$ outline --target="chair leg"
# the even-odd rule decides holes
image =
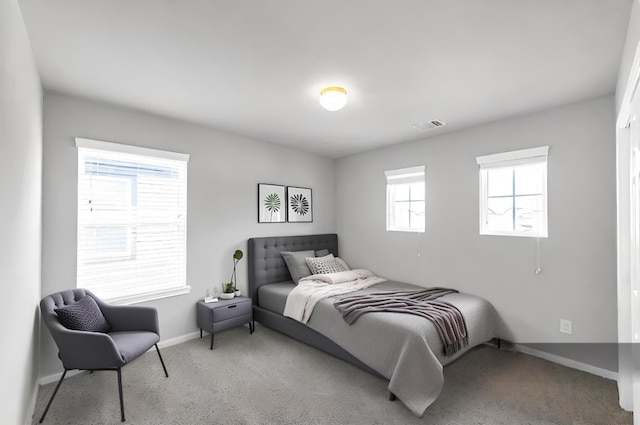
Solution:
[[[123,400],[122,381],[121,372],[121,368],[117,368],[118,380],[119,397],[120,401],[121,415],[121,422],[125,422],[124,405]]]
[[[160,351],[156,343],[155,346],[156,349],[160,360],[165,373],[166,377],[169,377],[167,370],[163,361],[163,359],[161,355]]]
[[[38,423],[42,423],[45,417],[60,386],[67,372],[67,369],[65,369],[60,379],[57,384],[51,397]]]

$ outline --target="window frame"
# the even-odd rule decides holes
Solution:
[[[548,155],[549,146],[538,147],[481,156],[476,158],[479,168],[479,223],[480,235],[548,238],[548,189],[547,185]],[[518,230],[496,230],[488,227],[488,205],[489,201],[488,188],[488,171],[499,169],[516,169],[516,167],[540,164],[544,167],[541,184],[542,190],[542,215],[539,232],[530,232]],[[522,196],[515,193],[515,177],[513,177],[512,196],[514,204],[517,197]]]
[[[93,291],[106,301],[115,304],[133,304],[190,293],[191,288],[187,283],[187,177],[189,154],[180,153],[82,138],[75,138],[78,151],[77,190],[76,198],[77,202],[76,208],[77,218],[76,235],[77,239],[76,252],[77,259],[76,272],[76,286],[86,288]],[[124,224],[116,220],[112,223],[107,220],[102,227],[100,221],[83,220],[81,208],[86,198],[82,198],[81,188],[83,175],[91,175],[125,181],[129,179],[130,191],[136,191],[135,196],[131,195],[130,208],[137,209],[138,201],[137,184],[141,176],[160,175],[163,171],[162,165],[151,169],[148,161],[160,161],[168,163],[166,171],[178,170],[176,177],[179,192],[175,196],[179,199],[184,216],[178,220],[182,226],[176,240],[180,243],[177,260],[178,265],[176,284],[161,283],[155,286],[149,285],[134,286],[137,290],[122,292],[123,287],[115,285],[112,290],[107,289],[108,284],[92,284],[81,280],[82,267],[99,267],[99,263],[106,264],[110,261],[114,263],[120,262],[125,269],[128,261],[136,261],[136,240],[130,240],[131,235],[127,235],[127,255],[116,255],[110,258],[108,253],[97,254],[92,258],[91,253],[80,254],[82,233],[93,226],[97,229],[111,226],[128,228],[127,233],[138,233],[140,228],[144,232],[148,227],[134,219],[135,226]],[[101,160],[109,166],[114,165],[110,170],[116,170],[114,174],[109,171],[91,170],[87,160]],[[118,160],[108,158],[115,154],[133,155],[128,162],[118,164]],[[130,175],[126,173],[118,174],[125,166],[121,164],[134,164],[138,166]],[[136,155],[140,162],[135,162]],[[91,274],[84,276],[90,278]]]
[[[425,170],[425,165],[385,171],[386,181],[386,231],[420,233],[424,233],[426,226],[426,193]],[[422,199],[412,199],[410,193],[408,202],[423,202],[425,210],[420,228],[406,227],[401,227],[396,225],[395,212],[395,205],[397,201],[395,195],[395,189],[401,185],[409,185],[414,183],[422,183],[424,189]]]

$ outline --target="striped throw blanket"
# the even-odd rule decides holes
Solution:
[[[435,326],[444,346],[445,356],[451,356],[459,350],[468,345],[468,336],[466,322],[462,314],[458,308],[451,304],[437,299],[445,295],[459,292],[452,289],[434,287],[422,290],[408,291],[386,291],[352,294],[337,297],[334,302],[334,306],[341,313],[344,320],[351,325],[363,314],[370,312],[388,312],[412,314],[424,317],[430,320]]]

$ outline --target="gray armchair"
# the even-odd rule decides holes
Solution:
[[[64,371],[39,421],[42,423],[67,372],[74,369],[94,371],[99,370],[117,370],[121,413],[121,421],[125,421],[122,384],[121,368],[155,346],[166,377],[168,374],[157,344],[160,339],[157,312],[155,308],[142,306],[118,306],[106,304],[87,289],[72,289],[49,295],[43,298],[40,303],[42,317],[58,348]],[[69,329],[62,324],[55,310],[67,306],[73,305],[86,296],[93,298],[111,329],[106,332],[92,332]]]

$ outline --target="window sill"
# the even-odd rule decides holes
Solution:
[[[516,237],[539,238],[548,238],[548,234],[533,233],[515,232],[511,232],[489,231],[481,231],[480,234],[482,236],[505,236]]]
[[[159,299],[182,295],[190,293],[192,287],[188,286],[182,286],[180,287],[172,288],[156,291],[120,296],[99,296],[106,302],[117,305],[127,305],[141,303]]]

